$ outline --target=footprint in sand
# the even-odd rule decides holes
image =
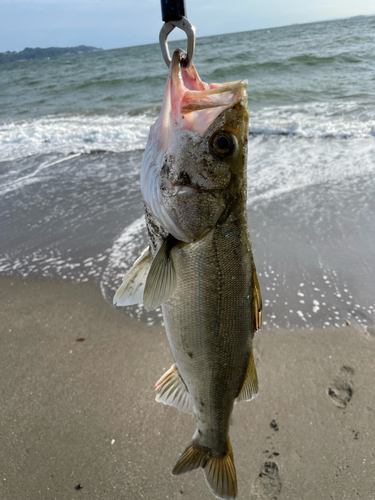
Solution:
[[[338,375],[333,382],[327,389],[327,395],[330,397],[334,404],[340,408],[345,408],[349,402],[352,398],[353,394],[353,386],[351,378],[354,374],[354,370],[348,366],[342,366]]]
[[[262,466],[259,474],[257,478],[255,479],[251,489],[251,500],[277,500],[281,491],[282,485],[279,475],[278,467],[276,463],[272,461],[266,461]]]
[[[365,335],[370,339],[375,339],[375,327],[366,327],[365,330]]]

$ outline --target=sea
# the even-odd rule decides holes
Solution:
[[[194,63],[202,79],[209,83],[247,79],[250,114],[248,168],[248,217],[255,261],[263,297],[263,328],[329,328],[355,324],[367,331],[375,321],[375,17],[354,18],[197,38]],[[1,64],[0,70],[0,275],[42,277],[78,282],[91,281],[99,284],[104,297],[110,304],[124,274],[148,244],[139,182],[141,161],[150,127],[159,114],[168,73],[159,46],[155,44]],[[150,324],[163,322],[160,310],[147,314],[141,305],[124,308],[126,313]],[[186,47],[186,41],[170,42],[170,49]]]

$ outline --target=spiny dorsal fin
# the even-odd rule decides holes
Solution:
[[[237,495],[237,481],[231,445],[228,438],[228,451],[223,457],[217,458],[211,456],[203,451],[198,445],[193,442],[184,452],[176,464],[172,472],[173,475],[179,475],[201,467],[204,471],[206,482],[212,494],[218,498],[225,500],[234,500]]]
[[[249,401],[255,398],[258,394],[258,382],[256,370],[254,361],[253,350],[251,353],[249,360],[248,366],[243,384],[239,394],[234,402]]]
[[[256,271],[255,265],[253,263],[253,325],[254,331],[261,329],[262,315],[262,298]]]
[[[171,405],[184,412],[194,414],[194,409],[192,399],[183,381],[180,376],[176,365],[173,365],[159,380],[156,384],[157,395],[156,396],[156,401],[161,402],[167,405]]]
[[[151,311],[170,299],[175,292],[177,287],[177,276],[171,255],[171,251],[178,241],[173,236],[169,234],[156,255],[153,261],[146,281],[143,298],[144,306],[147,311]]]
[[[147,247],[133,265],[129,272],[124,277],[121,285],[117,291],[113,299],[113,303],[119,306],[125,306],[137,304],[143,302],[143,294],[146,281],[152,262],[152,257],[149,246]]]

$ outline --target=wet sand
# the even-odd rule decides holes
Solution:
[[[205,485],[202,470],[174,478],[170,473],[178,457],[190,440],[195,429],[193,418],[154,401],[154,384],[172,362],[165,334],[159,325],[147,326],[128,317],[105,302],[97,285],[87,283],[75,284],[62,281],[0,277],[1,336],[0,363],[1,369],[0,446],[0,496],[2,500],[56,499],[61,500],[132,499],[214,499]],[[373,385],[375,369],[375,329],[352,326],[321,330],[270,330],[258,333],[255,342],[256,362],[260,384],[260,394],[255,401],[236,405],[232,418],[231,437],[237,471],[240,500],[277,499],[284,500],[375,499],[375,393]]]

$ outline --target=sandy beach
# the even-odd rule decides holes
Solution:
[[[66,500],[125,499],[213,499],[206,486],[201,470],[175,478],[169,473],[194,432],[194,418],[154,401],[154,383],[173,364],[163,327],[145,325],[128,317],[105,302],[97,285],[50,280],[1,277],[1,348],[0,353],[2,400],[0,411],[1,467],[0,498],[6,500],[62,499]],[[351,326],[329,330],[260,331],[255,338],[256,362],[260,384],[260,394],[255,401],[235,405],[231,429],[231,437],[237,471],[240,500],[275,499],[283,500],[352,499],[375,499],[375,392],[373,386],[375,362],[375,329]]]

